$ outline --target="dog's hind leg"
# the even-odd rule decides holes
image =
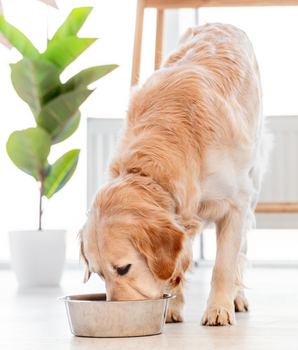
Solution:
[[[236,281],[236,287],[234,303],[236,313],[237,312],[244,312],[248,311],[248,303],[244,293],[243,276],[244,271],[248,262],[246,257],[247,249],[247,242],[246,238],[245,238],[238,261],[238,265]]]
[[[247,234],[251,229],[255,227],[255,218],[254,211],[257,204],[261,183],[261,177],[262,173],[260,167],[255,167],[251,169],[250,175],[252,179],[255,190],[252,199],[248,213],[246,218],[245,231],[243,237],[242,248],[239,256],[238,263],[236,283],[235,296],[234,303],[236,312],[248,312],[248,303],[244,293],[243,276],[244,271],[249,262],[246,257],[247,251]]]

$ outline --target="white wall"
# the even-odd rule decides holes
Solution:
[[[202,24],[214,22],[230,23],[242,29],[246,32],[253,44],[260,68],[261,73],[264,97],[264,111],[265,115],[298,115],[298,89],[297,85],[298,77],[298,6],[291,7],[225,8],[203,8],[199,10],[199,23]]]

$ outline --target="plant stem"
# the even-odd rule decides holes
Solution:
[[[41,230],[41,223],[42,209],[42,199],[41,188],[40,191],[40,202],[39,217],[39,230]]]
[[[42,212],[42,198],[44,190],[44,171],[41,171],[40,176],[40,198],[39,215],[39,230],[43,229],[41,227],[41,225]]]

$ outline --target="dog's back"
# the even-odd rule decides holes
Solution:
[[[205,83],[210,85],[212,92],[222,101],[227,102],[232,109],[225,115],[231,118],[230,121],[238,124],[244,122],[242,131],[249,141],[255,142],[261,133],[262,125],[262,109],[261,103],[262,93],[259,69],[252,45],[249,39],[244,31],[231,25],[227,25],[219,23],[214,23],[194,28],[190,28],[181,38],[177,48],[174,53],[169,56],[164,63],[163,67],[173,68],[181,65],[186,66],[195,66],[200,70]]]

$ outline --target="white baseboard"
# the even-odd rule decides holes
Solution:
[[[254,268],[298,268],[298,260],[296,261],[250,261],[251,266]],[[214,261],[210,260],[201,259],[196,262],[196,267],[213,267],[214,265]]]
[[[75,260],[70,260],[65,263],[65,268],[68,269],[83,269],[83,266],[79,264],[79,262]],[[7,270],[11,269],[11,265],[10,261],[6,260],[0,260],[0,270]]]

